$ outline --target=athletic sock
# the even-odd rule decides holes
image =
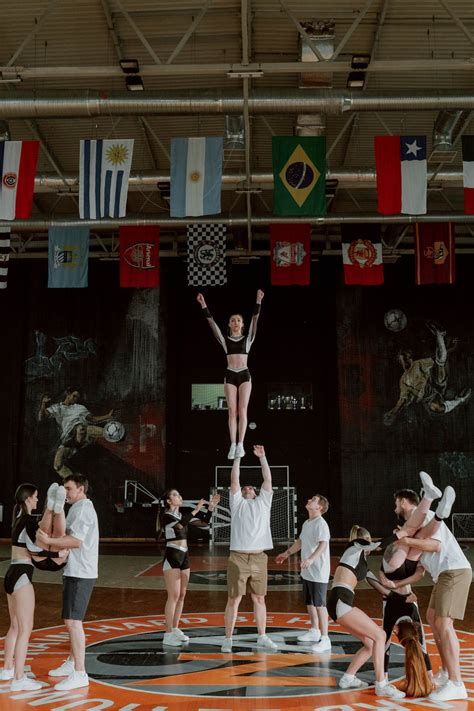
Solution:
[[[355,677],[355,675],[353,674],[344,673],[342,678],[343,678],[348,681],[352,681]]]
[[[384,688],[389,682],[385,679],[382,681],[376,681],[375,683],[375,687],[379,689]]]

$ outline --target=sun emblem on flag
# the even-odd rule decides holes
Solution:
[[[118,165],[122,164],[126,162],[128,158],[128,149],[125,145],[121,144],[114,144],[106,150],[106,156],[108,162],[114,165]]]
[[[197,182],[199,181],[201,177],[201,173],[199,171],[195,170],[190,175],[190,180],[193,182]]]

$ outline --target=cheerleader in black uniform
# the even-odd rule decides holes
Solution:
[[[167,600],[165,608],[166,632],[163,639],[163,644],[173,646],[179,646],[189,641],[189,637],[184,634],[179,628],[179,623],[189,580],[190,570],[187,541],[188,525],[206,527],[210,521],[214,510],[220,500],[220,495],[213,495],[208,505],[206,514],[200,511],[207,502],[202,498],[191,512],[181,513],[179,509],[184,500],[176,489],[170,489],[163,494],[164,510],[161,516],[161,527],[164,533],[166,544],[163,565],[163,571],[167,593]]]
[[[262,290],[258,290],[256,296],[256,302],[247,336],[244,332],[244,320],[240,314],[234,314],[230,316],[228,324],[228,334],[224,335],[214,320],[207,306],[203,294],[198,294],[197,299],[214,335],[223,348],[227,358],[227,367],[224,382],[224,388],[228,409],[228,421],[231,444],[228,455],[228,459],[241,458],[245,455],[244,446],[244,439],[247,427],[247,410],[252,387],[251,376],[247,366],[248,354],[256,335],[257,325],[264,293]]]

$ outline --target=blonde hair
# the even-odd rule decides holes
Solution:
[[[329,503],[328,499],[324,496],[320,494],[316,494],[317,497],[319,501],[319,506],[320,504],[321,508],[323,514],[327,512],[329,507]]]
[[[351,528],[349,536],[349,540],[352,541],[356,539],[364,539],[370,542],[372,541],[371,534],[367,529],[359,525],[355,525]]]
[[[406,692],[407,697],[425,697],[433,690],[434,686],[428,675],[422,649],[418,637],[418,631],[419,625],[410,620],[402,620],[397,625],[398,629],[397,634],[400,643],[405,649],[405,667],[406,677],[401,688]]]

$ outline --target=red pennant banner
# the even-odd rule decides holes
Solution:
[[[119,231],[120,249],[120,286],[136,288],[155,288],[159,286],[159,226],[150,227],[121,227]]]
[[[415,228],[416,281],[417,285],[430,284],[453,284],[455,280],[455,244],[454,229],[452,223],[416,223]]]
[[[299,285],[310,285],[310,264],[311,246],[310,242],[311,228],[310,224],[271,224],[270,229],[271,284],[276,286]]]

